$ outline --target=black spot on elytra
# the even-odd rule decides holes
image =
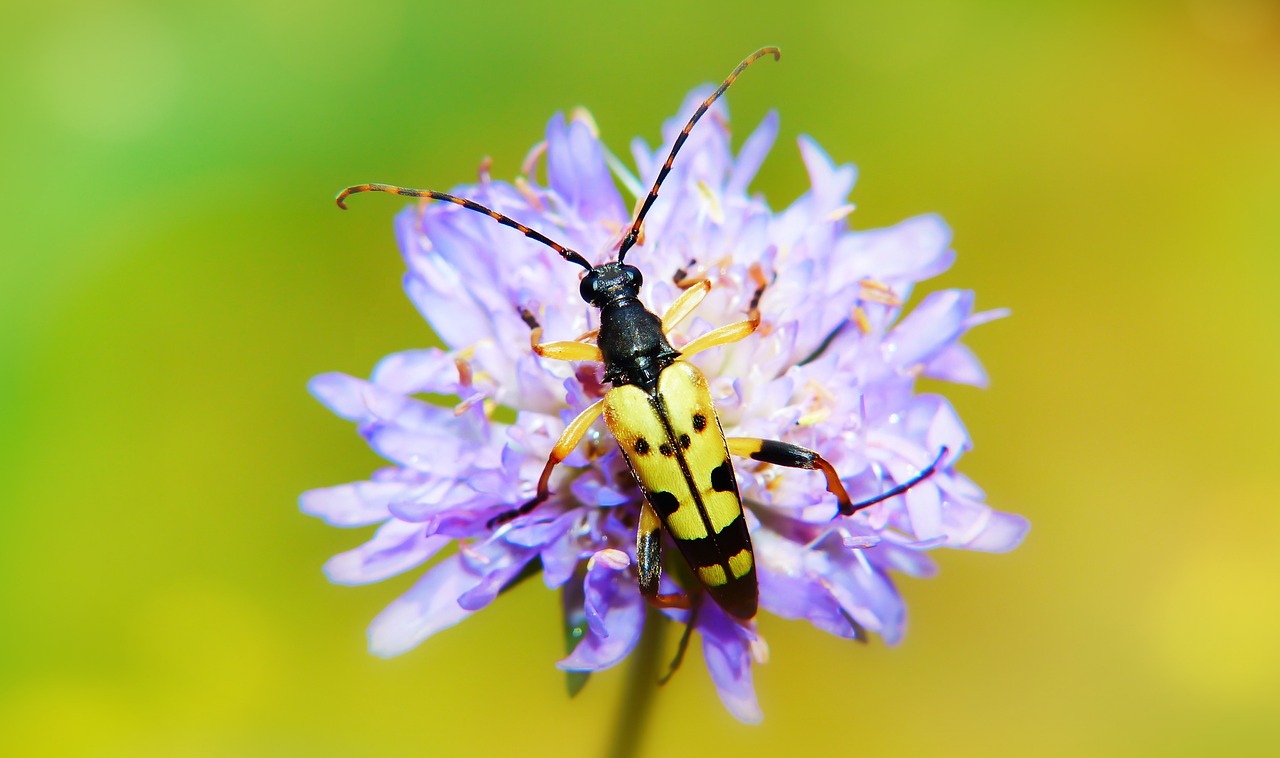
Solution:
[[[679,443],[682,449],[688,449],[691,445],[691,440],[690,435],[686,434],[681,434],[679,438]]]
[[[693,417],[692,421],[694,430],[697,432],[701,432],[707,427],[707,419],[705,415],[701,413],[696,413]]]
[[[642,437],[636,439],[634,446],[634,450],[636,454],[643,456],[648,454],[650,450],[650,446],[646,439]]]
[[[674,455],[674,448],[668,443],[660,443],[659,452],[666,457],[670,457]]]
[[[711,484],[713,489],[718,492],[728,492],[736,490],[736,483],[730,459],[726,458],[724,462],[713,470],[711,476]]]
[[[655,509],[664,520],[674,514],[679,507],[679,502],[675,495],[670,492],[664,491],[654,491],[649,494],[649,500]]]

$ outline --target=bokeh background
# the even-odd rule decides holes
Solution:
[[[902,581],[912,625],[901,647],[847,644],[799,623],[762,618],[773,660],[755,672],[765,724],[739,726],[718,703],[697,651],[657,698],[641,754],[1016,755],[1273,754],[1280,742],[1280,443],[1280,306],[1280,7],[1269,0],[795,2],[479,4],[393,0],[195,3],[54,1],[7,8],[0,36],[0,164],[5,186],[0,267],[0,752],[6,755],[598,755],[614,723],[626,667],[595,677],[576,700],[565,697],[555,595],[534,581],[398,660],[366,653],[364,625],[415,577],[355,589],[327,585],[320,564],[364,539],[298,513],[300,490],[363,478],[378,462],[352,431],[304,392],[308,376],[333,369],[364,376],[381,355],[433,340],[401,292],[391,222],[400,200],[370,199],[344,215],[330,201],[338,187],[373,179],[440,188],[471,180],[484,155],[509,179],[553,112],[587,105],[617,153],[638,133],[651,142],[691,86],[718,79],[759,44],[782,45],[784,61],[755,67],[728,95],[739,139],[772,107],[782,114],[782,137],[754,186],[780,208],[807,186],[793,138],[804,132],[861,170],[852,224],[865,229],[936,210],[953,225],[959,261],[934,287],[976,288],[980,307],[1010,306],[1014,315],[969,336],[993,377],[991,389],[948,388],[978,445],[963,463],[997,506],[1033,520],[1026,544],[1010,555],[941,553],[939,578]]]

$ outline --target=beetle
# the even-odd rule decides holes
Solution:
[[[594,343],[583,341],[541,342],[542,330],[532,312],[522,309],[520,314],[531,330],[531,350],[545,359],[604,363],[603,380],[612,387],[568,424],[551,451],[531,500],[488,521],[493,529],[531,512],[550,497],[549,480],[554,468],[574,450],[591,426],[603,416],[643,494],[636,539],[637,570],[640,590],[647,602],[659,608],[694,608],[688,595],[660,593],[662,529],[670,534],[701,588],[726,612],[743,623],[756,616],[759,598],[755,559],[731,459],[734,455],[786,467],[821,471],[843,517],[902,493],[934,473],[947,451],[944,447],[932,464],[910,479],[868,500],[852,502],[834,467],[817,452],[781,441],[724,436],[704,375],[687,359],[705,350],[743,340],[761,325],[758,305],[766,283],[761,275],[746,319],[711,330],[676,350],[667,337],[707,296],[712,284],[704,278],[687,287],[660,317],[638,299],[643,279],[640,269],[623,261],[640,239],[642,225],[675,158],[695,124],[748,66],[765,55],[781,58],[777,47],[764,47],[745,58],[698,108],[679,134],[652,187],[618,247],[617,259],[593,266],[583,256],[511,218],[472,201],[441,192],[375,183],[355,185],[342,190],[335,201],[344,210],[347,196],[370,191],[449,202],[485,215],[556,251],[565,260],[586,269],[579,288],[581,299],[599,311],[599,330]]]

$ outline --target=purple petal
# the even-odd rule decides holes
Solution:
[[[731,197],[735,195],[744,194],[770,151],[777,137],[779,125],[778,113],[774,110],[770,110],[757,127],[742,145],[727,183],[725,194]]]
[[[368,525],[389,518],[388,504],[401,496],[411,486],[402,482],[361,481],[353,483],[306,491],[300,498],[300,509],[306,514],[321,517],[329,524],[342,527],[355,527]]]
[[[906,367],[931,361],[943,348],[952,343],[963,333],[965,318],[972,312],[973,291],[945,290],[928,294],[890,333],[883,346],[889,361],[897,366]]]
[[[316,376],[308,384],[309,391],[336,414],[351,421],[363,422],[384,419],[396,418],[404,408],[406,400],[403,396],[366,381],[334,372]]]
[[[807,620],[819,629],[840,637],[851,638],[855,636],[855,631],[841,612],[839,605],[821,581],[808,576],[796,576],[766,569],[762,562],[759,576],[760,606],[772,613],[783,618]]]
[[[451,265],[434,255],[427,258],[419,271],[404,276],[403,285],[408,297],[430,325],[434,333],[448,348],[463,348],[477,343],[489,337],[491,333],[488,315],[483,306],[467,298],[458,296],[460,292],[464,292],[462,279]],[[431,277],[423,276],[423,268]]]
[[[917,540],[930,540],[942,537],[944,533],[942,525],[942,501],[937,486],[926,480],[911,488],[904,496],[913,534]]]
[[[883,572],[876,569],[864,555],[865,551],[855,550],[837,556],[833,562],[833,569],[827,576],[828,586],[840,604],[857,623],[880,634],[889,645],[896,644],[902,639],[905,628],[905,607],[896,589]]]
[[[845,234],[837,245],[835,254],[854,277],[870,276],[888,283],[903,281],[921,281],[936,275],[949,268],[955,257],[949,246],[951,238],[950,229],[940,217],[933,215],[923,215],[902,222],[892,227]]]
[[[476,611],[490,604],[502,589],[523,570],[526,565],[536,554],[536,550],[501,542],[474,544],[462,543],[459,553],[467,569],[477,574],[478,580],[475,585],[459,595],[457,601],[459,606],[469,611]]]
[[[391,519],[376,532],[373,538],[356,549],[336,555],[325,564],[324,570],[330,581],[338,584],[357,585],[379,581],[396,575],[422,564],[450,542],[449,537],[427,536],[421,525]]]
[[[1001,512],[984,505],[954,503],[945,511],[945,520],[948,533],[954,535],[949,546],[986,552],[1006,552],[1018,546],[1029,530],[1029,520],[1017,515]]]
[[[577,502],[590,506],[610,507],[620,505],[633,499],[634,495],[629,491],[623,491],[602,482],[603,477],[593,471],[592,474],[581,476],[574,481],[570,488]]]
[[[976,356],[967,346],[957,342],[947,346],[932,360],[925,366],[924,375],[930,378],[984,388],[988,386],[989,380],[985,370]]]
[[[597,552],[590,560],[584,584],[585,603],[584,608],[589,630],[570,655],[556,664],[561,670],[580,671],[596,671],[611,667],[626,657],[636,645],[643,631],[645,611],[644,604],[635,581],[627,570],[631,559],[624,553],[613,548]]]
[[[459,375],[454,357],[436,348],[405,351],[389,355],[379,362],[372,375],[374,382],[395,392],[407,395],[422,392],[453,393],[457,391]]]
[[[754,634],[727,616],[715,604],[707,603],[703,608],[698,621],[698,628],[702,635],[704,657],[710,674],[722,702],[734,717],[745,724],[758,724],[764,719],[754,690],[751,666],[750,643]]]
[[[575,209],[577,215],[585,220],[622,220],[627,214],[607,166],[601,146],[588,124],[576,119],[567,123],[562,112],[552,117],[546,130],[547,148],[547,178],[552,190]]]
[[[802,134],[798,139],[799,149],[810,178],[812,189],[813,213],[815,217],[822,217],[845,203],[855,183],[857,174],[856,168],[852,164],[835,165],[823,149],[812,138]]]
[[[470,610],[463,609],[456,599],[479,581],[479,577],[465,570],[459,555],[452,555],[434,566],[406,593],[395,600],[372,621],[368,631],[370,650],[373,654],[383,657],[390,657],[407,652],[435,633],[458,623],[471,614]]]

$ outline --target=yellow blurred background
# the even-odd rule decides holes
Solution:
[[[329,585],[319,571],[324,560],[365,538],[299,514],[295,498],[305,489],[365,478],[378,462],[352,431],[304,391],[309,376],[333,369],[366,376],[379,356],[433,339],[404,296],[390,221],[401,202],[387,197],[342,215],[331,196],[350,182],[381,180],[442,189],[471,179],[484,155],[509,179],[553,112],[585,104],[618,154],[637,133],[652,142],[691,86],[718,79],[759,44],[781,45],[782,64],[755,67],[728,95],[739,139],[771,107],[781,111],[783,134],[754,186],[781,208],[807,186],[793,138],[804,132],[861,170],[853,225],[865,229],[936,210],[954,227],[958,265],[925,288],[974,287],[980,307],[1010,306],[1014,315],[969,336],[992,376],[991,389],[947,388],[977,444],[962,467],[987,490],[991,504],[1031,518],[1029,539],[1012,555],[938,552],[939,578],[901,581],[912,623],[902,646],[848,644],[801,623],[762,618],[773,659],[755,673],[765,724],[742,727],[719,705],[698,653],[657,697],[641,755],[1082,755],[1273,754],[1280,746],[1280,443],[1280,306],[1280,7],[1271,0],[785,2],[488,4],[337,0],[231,3],[53,2],[9,8],[0,35],[0,155],[5,193],[0,242],[0,754],[127,756],[599,755],[613,726],[626,666],[595,677],[574,701],[564,695],[556,594],[531,581],[465,623],[390,661],[366,653],[364,627],[417,573],[360,589]]]

